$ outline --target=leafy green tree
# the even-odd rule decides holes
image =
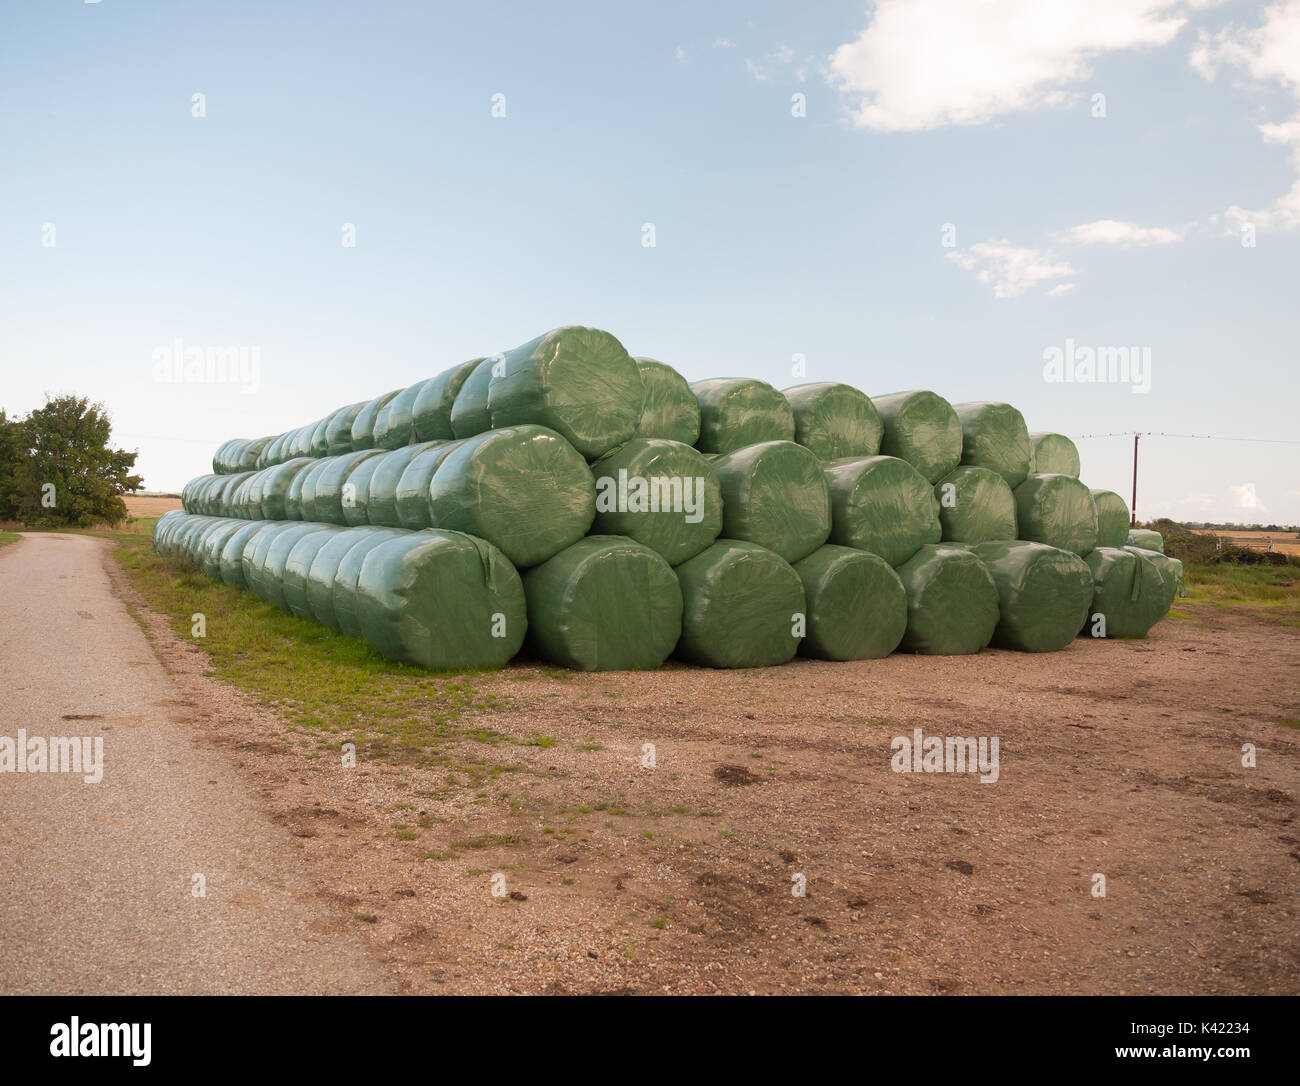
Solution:
[[[111,421],[102,404],[91,404],[87,398],[68,395],[47,399],[46,404],[21,420],[4,420],[0,435],[0,503],[8,493],[12,517],[29,525],[41,527],[84,527],[101,522],[120,523],[128,513],[120,495],[139,489],[143,479],[130,473],[139,453],[110,448]],[[17,446],[16,462],[11,466],[6,456],[11,439]]]
[[[0,408],[0,522],[18,519],[18,502],[17,479],[19,468],[25,456],[26,443],[22,420],[9,418]]]

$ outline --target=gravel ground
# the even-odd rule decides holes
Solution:
[[[759,671],[666,670],[636,674],[574,674],[523,665],[474,681],[500,703],[474,720],[515,740],[491,745],[466,739],[441,749],[450,762],[434,768],[385,763],[363,748],[353,769],[312,735],[289,730],[273,710],[206,676],[206,654],[146,617],[156,647],[191,707],[193,730],[235,757],[273,820],[289,828],[321,887],[385,958],[404,992],[1300,993],[1297,892],[1300,887],[1300,733],[1277,723],[1300,713],[1300,631],[1179,601],[1190,617],[1165,619],[1145,642],[1078,641],[1064,652],[1038,656],[992,651],[961,659],[902,656],[845,665],[806,661]],[[928,735],[999,738],[1000,779],[985,785],[970,774],[893,773],[890,741],[917,728]],[[1257,766],[1242,766],[1244,743],[1254,744]],[[641,765],[645,743],[655,746],[655,767]]]
[[[0,909],[6,934],[0,949],[0,994],[379,992],[392,990],[392,979],[346,912],[320,895],[311,867],[286,831],[264,816],[259,798],[228,756],[201,742],[192,710],[111,585],[103,560],[109,544],[83,536],[33,534],[0,552],[0,735],[102,737],[104,770],[99,784],[72,773],[0,773]],[[203,875],[205,896],[194,896],[195,875]]]
[[[153,652],[121,605],[140,602],[101,544],[82,538],[31,536],[0,553],[5,729],[103,731],[110,771],[97,787],[54,777],[0,777],[0,894],[10,931],[0,968],[2,991],[264,990],[436,992],[1300,993],[1297,899],[1300,888],[1300,733],[1277,723],[1300,713],[1300,631],[1186,603],[1144,642],[1078,641],[1063,653],[1034,657],[991,650],[965,659],[901,656],[850,665],[806,661],[750,673],[672,668],[647,674],[579,675],[522,665],[474,681],[500,703],[472,721],[510,737],[494,746],[465,737],[439,749],[445,765],[391,764],[363,747],[351,769],[316,736],[291,729],[275,710],[209,677],[206,654],[142,611]],[[920,727],[927,736],[998,737],[1000,777],[893,772],[890,741]],[[193,871],[208,873],[207,900],[188,896]],[[92,714],[104,720],[64,725],[61,717]],[[1241,765],[1245,743],[1254,745],[1256,767]]]

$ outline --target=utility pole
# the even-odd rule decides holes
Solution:
[[[1139,434],[1134,433],[1133,466],[1132,500],[1131,511],[1131,526],[1136,526],[1137,522],[1136,511],[1137,480],[1138,472],[1138,452]]]

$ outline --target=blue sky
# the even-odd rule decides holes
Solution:
[[[220,440],[281,431],[470,358],[507,349],[561,323],[610,329],[633,353],[667,360],[691,379],[746,374],[788,387],[796,355],[806,359],[806,380],[844,380],[874,394],[927,386],[952,400],[999,399],[1017,404],[1031,425],[1079,437],[1086,482],[1129,494],[1131,440],[1081,437],[1123,430],[1294,439],[1300,250],[1300,0],[1278,4],[1096,0],[878,3],[657,5],[362,3],[7,3],[0,10],[0,366],[0,407],[20,413],[65,390],[103,400],[151,489],[175,489],[207,467]],[[1299,446],[1146,438],[1139,515],[1300,523]],[[1044,352],[1067,344],[1149,349],[1151,385],[1045,381]],[[187,346],[257,348],[259,385],[155,381],[154,353],[179,339]],[[343,223],[355,224],[355,247],[341,244]]]

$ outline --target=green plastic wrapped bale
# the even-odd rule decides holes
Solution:
[[[664,439],[694,446],[698,440],[700,432],[700,406],[689,384],[682,375],[670,366],[655,359],[638,357],[633,359],[642,378],[644,393],[642,413],[635,433],[635,437]]]
[[[254,439],[237,438],[226,441],[221,445],[213,456],[212,465],[214,474],[228,475],[253,470],[261,453],[272,442],[273,436]]]
[[[606,454],[590,465],[596,486],[594,531],[606,535],[624,535],[659,553],[672,567],[696,555],[713,543],[723,528],[723,501],[713,464],[693,448],[678,441],[656,438],[634,438]]]
[[[315,621],[336,628],[332,604],[333,579],[339,563],[351,547],[376,532],[385,530],[359,526],[346,528],[330,536],[314,551],[305,575],[303,588],[309,614]]]
[[[271,466],[280,462],[279,451],[282,448],[285,434],[274,437],[258,455],[255,467],[260,470]]]
[[[682,630],[682,595],[678,579],[664,558],[653,550],[624,536],[591,534],[524,574],[528,611],[527,643],[531,652],[550,664],[584,671],[637,670],[658,668],[677,645]]]
[[[1080,472],[1080,459],[1078,450],[1073,441],[1064,435],[1047,432],[1029,433],[1030,445],[1030,472],[1039,474],[1050,473],[1064,474],[1078,479]]]
[[[899,576],[883,558],[865,551],[827,544],[793,565],[803,584],[806,598],[806,634],[799,647],[799,655],[828,660],[876,659],[886,657],[898,646],[907,626],[907,595]]]
[[[790,562],[801,560],[826,542],[831,530],[831,501],[821,463],[810,450],[791,441],[768,441],[719,456],[711,462],[721,488],[724,538],[754,542]]]
[[[351,429],[351,449],[357,451],[375,447],[374,428],[381,410],[403,390],[397,389],[377,397],[369,402],[358,412],[353,421]]]
[[[335,611],[334,597],[336,577],[341,564],[354,547],[362,548],[357,557],[351,579],[350,598],[355,601],[356,576],[359,576],[361,560],[368,549],[389,539],[402,537],[408,534],[399,529],[359,526],[348,528],[330,537],[314,554],[306,577],[305,592],[308,608],[316,621],[336,629],[340,627]],[[353,635],[359,637],[359,627],[354,626]]]
[[[878,410],[866,394],[846,384],[831,382],[823,382],[800,385],[785,389],[783,394],[791,406],[795,421],[795,441],[808,448],[824,461],[853,457],[873,456],[879,453],[884,427]]]
[[[364,560],[371,550],[394,538],[405,538],[409,533],[402,529],[381,527],[366,529],[366,535],[347,550],[338,562],[335,568],[330,600],[330,607],[336,627],[349,636],[361,638],[362,632],[359,615],[358,584]],[[309,585],[308,599],[313,608],[313,614],[317,614],[319,605]]]
[[[1143,638],[1168,609],[1164,606],[1165,584],[1155,563],[1142,560],[1135,551],[1100,546],[1085,556],[1084,560],[1092,572],[1094,592],[1089,614],[1082,628],[1082,634],[1095,637]]]
[[[353,451],[351,433],[352,426],[357,416],[367,406],[365,401],[340,408],[329,417],[326,430],[326,455],[335,456]]]
[[[348,499],[341,502],[344,523],[350,527],[364,526],[369,523],[368,510],[370,482],[377,468],[384,463],[387,457],[397,455],[401,450],[390,452],[380,450],[378,455],[364,459],[355,464],[348,474],[344,483],[343,492]]]
[[[234,496],[238,491],[255,473],[250,470],[225,477],[229,480],[220,490],[217,501],[217,515],[227,518],[234,517]]]
[[[162,514],[156,521],[151,536],[152,544],[156,552],[163,554],[162,541],[175,525],[183,520],[188,514],[179,510],[170,510]]]
[[[491,429],[491,414],[489,406],[489,386],[493,376],[493,369],[504,362],[504,355],[483,358],[463,381],[455,397],[449,417],[453,438],[460,439],[476,436]]]
[[[1032,474],[1014,489],[1019,539],[1044,543],[1085,557],[1095,547],[1097,539],[1097,510],[1091,491],[1074,477],[1058,474]]]
[[[410,462],[401,475],[394,492],[398,521],[402,528],[417,530],[435,526],[431,508],[431,485],[433,477],[443,462],[460,443],[454,442],[430,442]]]
[[[1030,470],[1030,441],[1026,423],[1021,412],[1009,404],[998,402],[973,402],[952,405],[962,425],[963,442],[961,464],[985,467],[998,472],[1013,489],[1023,482]]]
[[[295,541],[285,557],[281,579],[281,590],[285,606],[291,612],[301,618],[310,619],[314,617],[307,598],[308,574],[315,555],[330,539],[348,530],[342,527],[331,525],[317,525],[315,531],[308,532]]]
[[[291,477],[284,495],[283,504],[283,520],[302,520],[302,509],[303,487],[305,480],[318,465],[319,461],[313,458],[300,457],[294,459],[305,459],[308,463]]]
[[[253,515],[251,511],[255,507],[251,504],[250,497],[256,486],[260,494],[260,484],[262,476],[262,471],[255,471],[237,488],[231,498],[231,516],[240,519],[252,519]]]
[[[845,459],[822,465],[830,496],[832,525],[829,541],[834,544],[869,551],[882,557],[892,566],[897,567],[912,557],[923,544],[940,542],[941,536],[938,502],[933,488],[922,474],[910,464],[896,457],[880,455]]]
[[[301,522],[282,522],[254,536],[246,544],[243,556],[243,566],[246,585],[259,597],[281,609],[285,608],[281,584],[284,562],[294,542],[303,535],[319,529],[318,525]]]
[[[247,589],[257,595],[262,597],[261,578],[261,571],[267,548],[276,536],[290,526],[292,521],[268,522],[264,531],[250,535],[246,540],[240,559],[244,584]]]
[[[548,427],[567,439],[586,459],[594,459],[635,436],[642,412],[645,391],[639,370],[621,343],[611,333],[575,325],[553,330],[505,354],[500,367],[490,379],[488,398],[492,428],[532,424]]]
[[[291,518],[306,521],[318,521],[315,503],[317,484],[335,464],[330,458],[321,458],[314,461],[313,465],[301,473],[301,486],[298,493],[298,516]],[[287,511],[291,503],[287,502]],[[291,495],[294,487],[291,485]]]
[[[287,450],[291,459],[311,455],[311,440],[317,423],[313,423],[306,426],[300,427],[293,432],[287,443]]]
[[[1112,491],[1093,488],[1092,493],[1097,511],[1098,525],[1096,546],[1101,547],[1122,548],[1129,543],[1130,517],[1128,506],[1120,495]]]
[[[942,478],[933,490],[938,501],[942,541],[976,544],[992,541],[1017,539],[1016,503],[1014,493],[1001,474],[988,468],[973,466],[959,466]]]
[[[786,662],[796,654],[806,620],[806,606],[802,581],[792,567],[775,553],[752,543],[722,539],[675,569],[683,597],[682,635],[677,652],[687,662],[718,668],[742,668],[772,666]]]
[[[1181,564],[1159,552],[1131,545],[1126,548],[1143,560],[1152,563],[1160,575],[1163,587],[1161,617],[1169,612],[1181,583]]]
[[[410,444],[413,439],[413,409],[417,398],[433,377],[404,388],[377,412],[373,429],[374,447],[382,449],[394,450]]]
[[[931,391],[913,390],[873,398],[873,403],[879,412],[884,426],[880,452],[903,460],[911,464],[933,485],[946,475],[962,461],[963,435],[961,421],[949,402]]]
[[[231,451],[237,444],[241,444],[248,439],[229,439],[220,445],[214,453],[211,462],[212,472],[216,474],[224,474],[228,472],[231,461]]]
[[[330,415],[319,420],[312,429],[308,450],[308,455],[318,458],[326,456],[328,449],[328,425],[330,421]]]
[[[199,564],[203,571],[211,580],[218,581],[222,579],[221,566],[221,557],[225,544],[245,526],[245,522],[236,520],[215,523],[204,535],[198,557]]]
[[[468,377],[483,359],[477,358],[441,372],[423,384],[412,407],[412,419],[413,441],[417,443],[436,440],[451,440],[455,435],[452,428],[451,413],[457,396]]]
[[[249,540],[271,524],[269,521],[255,520],[244,524],[225,541],[219,557],[219,578],[228,586],[239,589],[247,588],[242,557]]]
[[[324,465],[313,480],[314,490],[311,520],[340,526],[347,523],[345,515],[349,504],[356,501],[355,487],[349,488],[347,483],[357,466],[366,460],[385,455],[382,449],[368,449],[326,458],[320,462]]]
[[[255,471],[241,489],[237,491],[232,504],[232,515],[241,519],[261,519],[261,510],[262,490],[264,484],[274,469],[270,466]]]
[[[284,593],[285,565],[294,546],[303,538],[320,531],[322,526],[315,523],[302,522],[288,525],[274,536],[263,553],[259,573],[260,586],[257,590],[261,597],[281,610],[289,610]]]
[[[194,514],[197,510],[197,495],[198,489],[204,482],[215,477],[215,475],[203,475],[189,480],[183,487],[181,493],[181,499],[183,511],[188,514]]]
[[[584,536],[593,522],[595,510],[594,481],[584,458],[559,434],[544,427],[529,425],[493,430],[457,444],[436,469],[429,488],[431,517],[435,527],[472,534],[499,547],[515,566],[523,569],[543,562]]]
[[[1146,550],[1164,554],[1164,542],[1162,534],[1158,531],[1149,529],[1133,528],[1127,534],[1126,544]]]
[[[789,403],[779,391],[762,381],[736,378],[717,378],[696,382],[690,385],[700,407],[701,425],[697,446],[704,453],[722,454],[767,441],[793,441],[795,434],[794,416]]]
[[[972,548],[992,577],[998,589],[1000,617],[991,642],[997,647],[1026,652],[1050,652],[1062,650],[1073,641],[1089,612],[1093,597],[1093,576],[1086,562],[1076,554],[1039,543],[1019,541],[984,542]]]
[[[257,469],[259,461],[263,452],[274,439],[274,434],[253,440],[244,449],[238,466],[240,471],[249,472]]]
[[[483,540],[456,532],[429,530],[386,542],[367,552],[361,567],[356,592],[357,615],[364,641],[386,657],[438,671],[503,667],[515,655],[523,641],[527,625],[525,596],[519,574],[499,550]]]
[[[897,570],[908,596],[908,615],[907,628],[900,646],[903,651],[932,655],[960,655],[977,653],[989,643],[1000,619],[999,594],[992,576],[971,549],[943,544],[927,544]]]
[[[1186,586],[1183,580],[1184,566],[1181,560],[1173,558],[1169,558],[1170,569],[1174,577],[1175,591],[1175,595],[1179,597],[1186,597],[1188,593]]]
[[[396,491],[403,474],[413,459],[429,449],[440,447],[445,442],[426,442],[385,453],[369,476],[366,512],[369,524],[396,527],[402,526],[398,513]],[[427,522],[420,527],[429,527]]]

